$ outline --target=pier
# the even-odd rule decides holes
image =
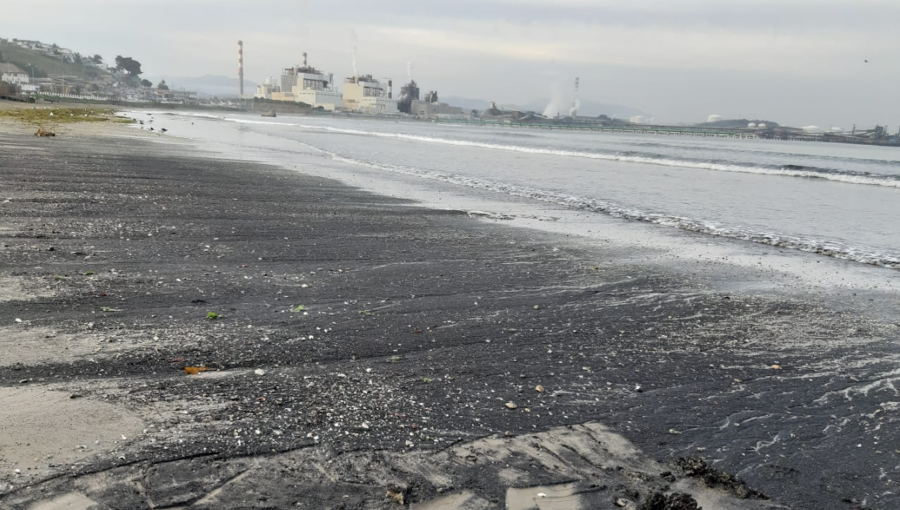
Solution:
[[[761,138],[758,132],[729,129],[688,127],[630,124],[592,124],[578,123],[558,124],[511,122],[502,122],[461,119],[434,119],[434,123],[453,124],[460,124],[495,127],[574,131],[587,131],[628,134],[641,134],[666,136],[708,137],[719,138],[750,139],[757,139]]]
[[[610,133],[666,136],[674,136],[755,140],[770,140],[839,143],[900,147],[900,141],[895,141],[896,138],[867,138],[844,134],[807,132],[797,128],[773,127],[760,129],[748,128],[727,128],[633,124],[608,124],[576,122],[562,123],[514,122],[483,120],[436,118],[432,122],[439,124],[450,124],[510,128],[573,131],[586,131]]]

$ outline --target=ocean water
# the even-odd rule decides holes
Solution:
[[[609,221],[651,224],[696,235],[769,245],[880,267],[892,272],[900,268],[900,149],[838,144],[555,131],[523,128],[503,128],[386,120],[301,117],[263,118],[245,114],[133,113],[128,115],[153,120],[156,128],[166,127],[172,135],[185,137],[236,157],[264,160],[300,169],[317,168],[321,175],[366,175],[354,183],[382,190],[387,182],[414,183],[420,190],[435,189],[471,196],[473,203],[492,198],[532,202],[550,211],[562,209],[579,212],[582,223],[609,226]],[[432,194],[414,192],[414,199]]]

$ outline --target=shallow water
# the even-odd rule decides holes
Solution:
[[[264,120],[248,115],[167,114],[155,114],[157,127],[167,126],[172,133],[212,144],[238,157],[259,158],[286,164],[339,167],[346,172],[365,172],[370,179],[401,182],[417,181],[426,186],[450,185],[461,194],[507,196],[588,213],[601,225],[603,217],[623,218],[713,237],[725,237],[810,252],[888,268],[900,268],[900,230],[895,227],[900,214],[900,149],[820,143],[673,137],[448,125],[413,122],[330,118],[284,117]]]

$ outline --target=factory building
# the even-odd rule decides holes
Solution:
[[[268,80],[258,88],[256,97],[278,101],[287,101],[307,104],[314,108],[320,107],[330,112],[343,107],[343,98],[341,94],[334,90],[333,74],[326,75],[307,64],[307,54],[303,52],[303,65],[283,69],[279,83],[275,84]]]
[[[386,86],[369,75],[346,78],[343,90],[343,104],[345,110],[371,114],[395,114],[399,112],[398,101],[392,98],[392,83],[389,79]]]
[[[410,113],[413,115],[422,118],[458,118],[465,117],[466,113],[462,108],[448,105],[449,104],[439,102],[437,92],[433,91],[426,94],[423,101],[416,99],[411,100]]]
[[[270,100],[274,99],[272,98],[273,93],[280,93],[281,89],[279,85],[273,84],[271,78],[267,78],[263,84],[258,85],[256,94],[253,96],[256,98]]]

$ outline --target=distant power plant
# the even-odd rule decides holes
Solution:
[[[398,101],[392,98],[392,80],[387,80],[386,85],[369,75],[349,77],[345,79],[343,92],[344,106],[346,110],[377,114],[398,113]]]
[[[342,93],[336,89],[333,73],[326,74],[309,65],[307,53],[302,53],[302,64],[282,69],[280,81],[273,83],[273,79],[268,79],[258,87],[255,98],[268,100],[301,103],[328,111],[342,110],[376,114],[391,114],[398,113],[398,101],[393,98],[393,81],[389,79],[383,83],[370,75],[355,75],[345,79]]]
[[[267,79],[263,84],[259,86],[254,97],[268,100],[301,103],[307,104],[312,107],[332,111],[343,107],[343,99],[340,93],[335,90],[333,73],[327,75],[308,64],[308,54],[304,52],[302,56],[302,64],[283,69],[279,81],[274,84],[272,79]]]

